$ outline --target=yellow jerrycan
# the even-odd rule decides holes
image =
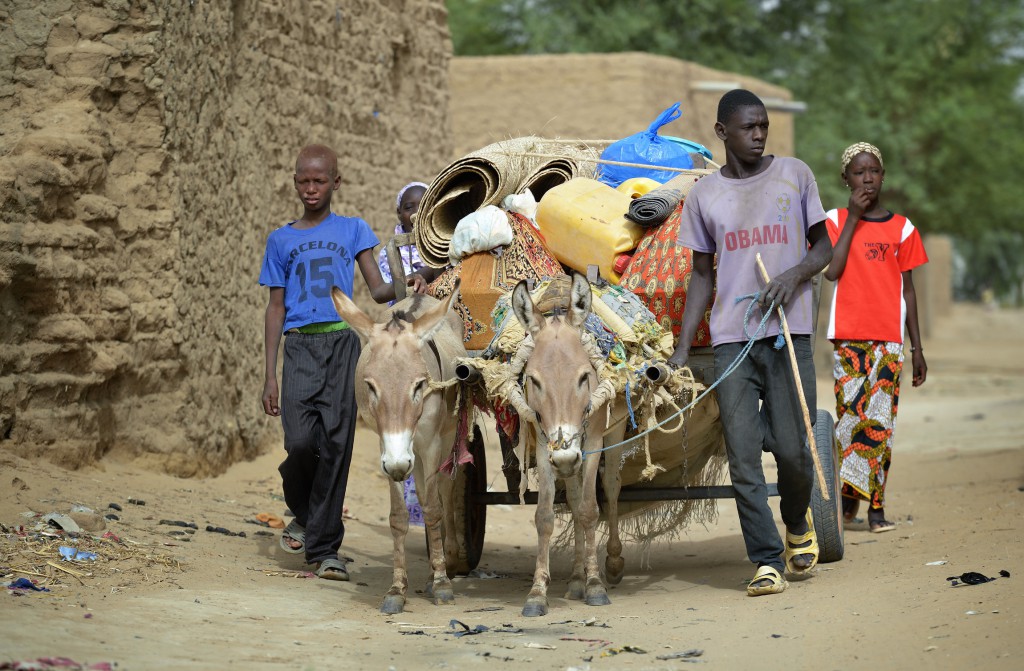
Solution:
[[[599,181],[585,178],[574,178],[547,191],[539,203],[536,218],[537,224],[551,251],[561,263],[584,274],[591,263],[599,267],[601,276],[617,284],[621,275],[614,270],[616,257],[635,249],[645,230],[624,217],[631,200],[630,194],[619,191]]]
[[[616,187],[616,190],[628,194],[632,200],[646,195],[650,192],[663,186],[663,184],[652,179],[644,177],[636,177],[624,181]]]

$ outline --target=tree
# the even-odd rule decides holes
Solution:
[[[862,0],[643,0],[631,3],[604,0],[456,0],[449,2],[455,53],[534,53],[644,51],[695,61],[716,68],[744,72],[785,86],[808,105],[808,112],[797,120],[797,153],[814,169],[827,206],[844,206],[847,196],[838,177],[840,152],[853,141],[869,141],[881,148],[886,160],[886,205],[908,214],[923,231],[952,234],[968,265],[963,290],[972,295],[985,283],[1008,290],[1024,278],[1024,257],[1009,250],[1024,247],[1024,218],[1017,216],[1017,164],[1024,155],[1024,7],[1021,0],[907,0],[885,3]],[[475,36],[468,32],[486,16],[488,29]],[[1002,278],[996,282],[985,279],[994,271]]]

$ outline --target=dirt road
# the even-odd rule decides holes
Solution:
[[[688,529],[675,542],[655,545],[647,557],[628,547],[626,579],[610,591],[612,606],[593,609],[562,599],[570,557],[555,557],[550,615],[534,620],[519,616],[531,579],[535,537],[531,508],[491,507],[482,567],[489,577],[456,579],[456,606],[435,607],[421,594],[411,594],[405,614],[385,617],[376,610],[391,578],[386,486],[377,469],[376,437],[360,431],[347,502],[355,518],[349,521],[344,551],[354,559],[350,584],[304,578],[302,561],[279,550],[276,536],[255,535],[263,528],[246,522],[259,512],[282,513],[276,451],[209,481],[181,480],[114,463],[73,473],[0,454],[0,559],[4,582],[28,576],[51,591],[0,594],[0,662],[63,656],[83,663],[116,662],[119,669],[469,669],[494,664],[503,669],[675,669],[692,660],[716,668],[1024,669],[1024,420],[1024,313],[959,305],[924,344],[931,372],[924,388],[904,386],[887,509],[900,524],[893,533],[874,535],[861,528],[847,529],[845,560],[820,566],[812,579],[792,583],[783,595],[748,599],[743,586],[754,570],[746,560],[733,504],[721,502],[718,524]],[[104,541],[98,562],[60,562],[59,541],[28,543],[7,532],[12,526],[35,524],[22,513],[68,512],[76,504],[121,517],[105,526],[123,542]],[[423,586],[427,575],[422,538],[415,534],[408,543],[412,586]],[[1002,569],[1011,574],[984,585],[952,587],[945,578],[972,570],[996,577]],[[826,378],[819,382],[819,406],[830,408],[831,387]],[[457,637],[450,621],[491,630]],[[164,519],[196,522],[196,533],[158,523]],[[247,532],[243,539],[205,531],[206,525]],[[692,650],[703,652],[690,660],[658,658]]]

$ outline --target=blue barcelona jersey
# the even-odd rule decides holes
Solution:
[[[307,229],[295,229],[292,222],[272,232],[268,239],[259,279],[260,286],[284,287],[285,320],[283,327],[284,331],[313,323],[340,320],[331,298],[331,288],[337,285],[348,297],[352,296],[356,256],[361,252],[374,247],[380,242],[367,223],[362,219],[331,214],[317,226]]]

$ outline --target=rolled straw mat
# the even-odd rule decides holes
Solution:
[[[625,216],[639,225],[646,228],[660,225],[668,218],[700,178],[715,171],[707,169],[696,169],[681,174],[667,182],[662,186],[632,201]]]
[[[448,248],[457,223],[466,215],[486,205],[498,205],[507,195],[519,193],[528,186],[538,200],[548,190],[575,177],[593,177],[596,172],[598,151],[587,146],[530,136],[501,141],[487,146],[452,163],[433,180],[421,201],[414,228],[417,246],[424,263],[436,269],[448,264]]]

